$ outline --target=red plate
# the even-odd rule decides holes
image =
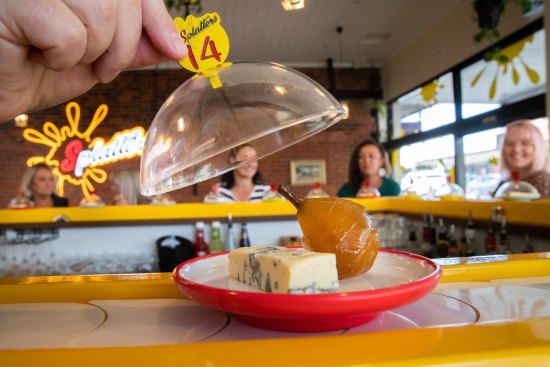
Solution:
[[[300,332],[316,332],[343,329],[360,325],[377,317],[379,313],[411,303],[425,296],[437,285],[441,275],[441,267],[431,260],[418,255],[399,251],[381,249],[372,269],[364,275],[342,280],[336,293],[306,295],[266,293],[229,277],[227,256],[228,252],[224,252],[193,259],[178,265],[174,270],[173,275],[179,289],[183,294],[200,303],[232,314],[240,321],[257,327],[274,330]]]

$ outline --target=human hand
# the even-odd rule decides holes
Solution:
[[[123,70],[157,64],[168,59],[178,60],[185,57],[187,51],[162,0],[99,0],[93,1],[71,0],[47,0],[33,1],[1,0],[0,5],[0,122],[9,120],[20,114],[52,106],[85,93],[98,82],[105,83],[110,82]]]

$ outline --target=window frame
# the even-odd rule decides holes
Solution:
[[[494,110],[490,111],[464,119],[462,115],[462,90],[460,78],[460,71],[482,59],[484,54],[488,51],[498,47],[504,48],[544,28],[543,19],[539,18],[533,22],[485,49],[454,66],[437,74],[437,75],[392,99],[386,103],[388,114],[388,141],[382,143],[389,153],[404,146],[450,134],[454,134],[455,156],[455,177],[458,185],[465,187],[465,170],[463,144],[463,139],[465,135],[504,126],[509,122],[520,119],[533,119],[546,115],[546,92],[517,102],[502,106]],[[409,135],[392,140],[393,132],[393,125],[392,106],[398,99],[448,73],[452,73],[455,108],[455,121],[449,124],[423,132]],[[548,78],[546,84],[548,89]]]

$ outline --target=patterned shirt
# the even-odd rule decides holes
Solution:
[[[250,202],[261,202],[264,196],[267,192],[271,191],[270,185],[255,184],[248,198],[243,201]],[[218,189],[218,198],[217,202],[238,202],[239,200],[234,196],[232,191],[221,184]]]

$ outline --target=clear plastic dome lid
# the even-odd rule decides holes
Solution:
[[[464,189],[457,184],[452,182],[449,177],[447,179],[447,183],[440,187],[435,193],[438,198],[445,200],[453,200],[453,199],[457,200],[464,199],[465,194]]]
[[[497,198],[505,200],[526,201],[534,200],[540,198],[540,194],[534,186],[527,182],[519,179],[519,174],[512,172],[512,180],[504,183],[499,187],[494,196]]]
[[[262,158],[303,140],[329,127],[340,120],[346,114],[339,102],[317,83],[301,73],[281,65],[263,62],[239,62],[219,70],[215,75],[221,83],[220,87],[214,88],[209,77],[196,76],[188,80],[175,90],[163,104],[154,119],[147,135],[141,160],[141,190],[144,195],[153,195],[188,186],[222,174],[248,162]],[[258,154],[244,161],[229,163],[229,151],[245,143],[251,144]]]

